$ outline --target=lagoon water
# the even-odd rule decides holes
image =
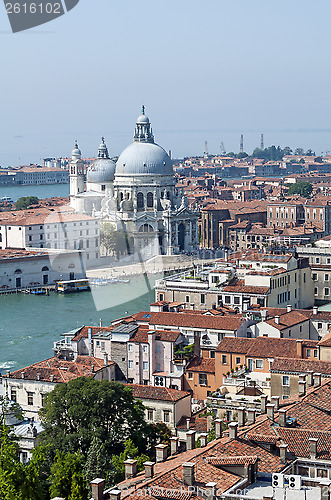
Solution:
[[[131,277],[130,283],[118,283],[105,287],[105,291],[100,287],[100,293],[113,294],[117,305],[106,309],[98,310],[93,298],[95,295],[90,292],[86,292],[64,295],[51,292],[49,296],[43,295],[39,296],[19,294],[5,295],[0,295],[0,373],[4,374],[6,369],[15,370],[29,365],[35,362],[53,356],[53,342],[61,339],[61,333],[69,331],[83,325],[98,326],[101,318],[104,326],[109,325],[112,320],[143,310],[148,311],[150,300],[154,298],[147,292],[146,283],[142,276]],[[128,295],[132,296],[133,288],[135,292],[135,299],[127,302]],[[148,279],[153,287],[155,278]]]
[[[6,196],[11,197],[14,202],[19,198],[25,196],[36,196],[40,199],[44,198],[59,197],[69,197],[69,184],[50,184],[48,185],[38,185],[16,186],[12,186],[0,187],[0,198]]]

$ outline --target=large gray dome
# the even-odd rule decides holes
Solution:
[[[121,153],[116,164],[116,176],[148,175],[173,175],[172,161],[164,149],[160,146],[154,143],[148,142],[134,142]]]
[[[112,182],[114,179],[116,165],[115,162],[110,159],[97,158],[99,159],[94,160],[88,168],[87,173],[87,182],[103,183],[104,182]]]

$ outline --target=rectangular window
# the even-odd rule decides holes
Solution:
[[[207,385],[207,374],[205,373],[200,373],[199,376],[199,385],[203,385],[203,386]]]
[[[240,357],[236,357],[236,364],[239,365],[241,364],[241,358]]]
[[[193,380],[193,372],[188,372],[188,378],[189,380]]]
[[[306,283],[306,273],[304,273],[303,276],[303,282]]]
[[[318,295],[318,289],[316,286],[314,289],[314,294],[317,295]]]
[[[134,361],[130,360],[128,362],[128,367],[129,369],[133,369],[133,362]]]
[[[164,295],[165,294],[161,293],[159,295],[159,301],[164,301]]]
[[[256,369],[263,369],[263,360],[261,359],[257,359],[255,363],[256,367]]]
[[[317,281],[317,273],[312,273],[312,279],[313,281]]]
[[[322,329],[322,324],[320,321],[318,324],[318,329]]]
[[[214,350],[210,350],[209,353],[209,357],[211,358],[215,358],[215,351]]]
[[[227,355],[222,355],[222,364],[227,364]]]
[[[325,288],[324,290],[324,294],[325,296],[329,296],[329,288]]]
[[[289,386],[290,384],[289,376],[285,375],[282,378],[282,385],[285,386]]]
[[[143,365],[143,370],[148,370],[148,362],[145,362],[144,360]]]
[[[131,352],[132,352],[133,348],[133,345],[132,344],[128,344],[128,351]]]
[[[311,357],[311,349],[307,349],[307,357]]]
[[[325,281],[329,281],[329,274],[325,274],[324,279]]]
[[[234,304],[239,305],[240,303],[240,297],[234,297]]]
[[[201,304],[205,304],[205,294],[201,294]]]
[[[143,352],[146,353],[148,352],[148,345],[143,345]]]
[[[163,420],[165,423],[169,423],[170,421],[170,412],[168,411],[164,411],[163,414]]]
[[[224,299],[226,304],[230,304],[231,302],[231,297],[229,296],[225,296]]]
[[[185,298],[186,303],[189,303],[190,302],[190,298],[191,297],[187,296]]]
[[[316,349],[314,349],[313,354],[313,355],[316,359],[318,356],[318,350]]]
[[[147,413],[147,418],[149,421],[153,421],[153,410],[148,410]]]
[[[319,264],[320,262],[320,258],[318,257],[316,257],[316,264]]]
[[[33,392],[27,392],[27,403],[29,406],[33,406]]]

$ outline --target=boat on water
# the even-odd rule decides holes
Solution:
[[[89,291],[90,287],[89,280],[85,279],[78,279],[80,280],[75,280],[61,281],[57,282],[56,289],[57,293],[72,293],[76,292]]]
[[[30,294],[35,295],[42,295],[46,294],[46,291],[41,289],[39,290],[32,290],[31,289]]]

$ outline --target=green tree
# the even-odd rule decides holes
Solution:
[[[294,152],[294,155],[304,155],[304,149],[302,148],[296,148]]]
[[[84,467],[84,475],[89,484],[94,478],[100,477],[104,478],[105,480],[106,487],[111,486],[115,482],[118,472],[115,468],[107,454],[106,448],[103,442],[99,439],[95,437],[92,442],[87,454],[87,456]]]
[[[312,184],[306,181],[300,181],[295,183],[291,184],[288,190],[287,195],[291,195],[298,194],[304,197],[309,198],[313,188]]]
[[[21,197],[16,201],[15,205],[17,210],[24,209],[25,209],[32,205],[38,204],[39,200],[38,197],[34,196],[29,196],[31,197]]]
[[[125,468],[124,461],[129,458],[137,460],[137,467],[138,473],[144,469],[143,463],[149,460],[149,457],[147,455],[139,453],[138,447],[136,447],[131,439],[125,440],[125,447],[123,451],[118,455],[112,457],[112,462],[116,469],[118,473],[116,479],[118,481],[124,479]]]
[[[24,475],[23,466],[19,460],[18,455],[18,448],[16,443],[10,438],[10,429],[3,424],[1,428],[0,441],[0,498],[3,500],[25,500],[22,494],[22,485],[24,482]]]
[[[91,377],[81,377],[70,381],[66,384],[58,384],[53,391],[48,394],[45,405],[40,411],[40,417],[45,426],[45,430],[41,437],[45,444],[49,443],[53,448],[61,451],[80,452],[86,457],[91,446],[94,437],[100,439],[105,445],[108,456],[119,453],[123,450],[124,441],[131,438],[141,451],[148,451],[148,425],[144,419],[144,408],[142,403],[134,399],[131,387],[116,382],[98,381]]]
[[[87,484],[83,476],[83,456],[77,453],[68,453],[58,452],[51,469],[50,482],[51,482],[50,491],[51,498],[58,496],[65,498],[68,500],[88,500],[88,489]]]

